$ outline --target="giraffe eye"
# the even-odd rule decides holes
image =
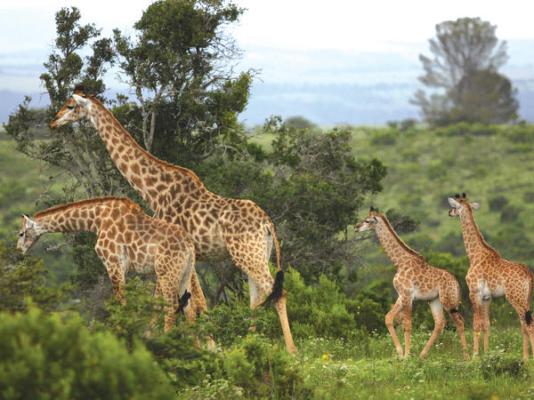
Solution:
[[[19,235],[19,237],[23,237],[24,236],[24,232],[20,232]]]
[[[70,110],[72,110],[76,107],[72,105],[70,105],[66,107]]]

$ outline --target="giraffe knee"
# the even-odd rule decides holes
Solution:
[[[388,313],[385,317],[385,325],[389,328],[393,328],[394,326],[395,317],[392,314]]]

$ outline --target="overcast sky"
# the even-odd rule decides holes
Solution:
[[[478,16],[498,25],[498,36],[503,39],[534,39],[534,26],[532,22],[534,3],[523,0],[494,1],[472,0],[450,0],[439,2],[428,0],[383,0],[365,1],[343,0],[316,1],[302,0],[238,0],[237,3],[247,9],[238,25],[230,29],[244,52],[244,64],[253,64],[269,77],[265,58],[272,58],[273,50],[295,51],[297,59],[300,54],[310,51],[325,50],[353,53],[397,53],[417,62],[417,54],[426,48],[426,40],[434,35],[434,26],[441,21],[466,16]],[[73,5],[81,9],[83,19],[105,29],[103,34],[109,34],[115,26],[128,31],[150,2],[145,0],[112,1],[108,0],[2,0],[0,4],[0,54],[2,65],[41,64],[44,56],[49,52],[54,38],[54,13],[61,7]],[[0,87],[20,88],[32,84],[20,82],[1,80]]]
[[[259,69],[262,84],[304,83],[321,84],[365,84],[414,82],[421,71],[418,56],[421,52],[428,53],[427,40],[434,36],[436,23],[460,17],[480,17],[498,26],[497,34],[500,39],[511,41],[509,47],[510,61],[505,72],[516,80],[525,75],[532,77],[534,50],[531,43],[521,41],[534,40],[534,2],[523,0],[494,1],[490,0],[449,0],[440,2],[429,0],[375,0],[371,1],[351,0],[312,1],[308,0],[236,0],[237,4],[247,9],[239,23],[229,29],[244,53],[240,67]],[[143,0],[115,1],[111,0],[1,0],[0,5],[0,88],[20,92],[42,92],[38,77],[43,68],[42,64],[52,47],[55,34],[54,13],[62,7],[75,6],[81,10],[83,21],[93,23],[102,28],[104,35],[110,35],[113,28],[132,32],[131,27],[151,1]],[[114,75],[108,78],[108,86],[117,85]]]

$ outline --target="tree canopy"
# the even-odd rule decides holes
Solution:
[[[507,60],[506,42],[497,40],[496,26],[477,18],[460,18],[454,21],[446,21],[436,25],[436,37],[429,40],[431,57],[424,55],[419,56],[425,73],[418,79],[429,89],[429,93],[419,90],[415,93],[412,102],[420,107],[423,116],[427,122],[436,125],[443,125],[460,121],[491,123],[499,123],[508,122],[517,118],[518,103],[515,99],[515,92],[509,79],[497,71]]]

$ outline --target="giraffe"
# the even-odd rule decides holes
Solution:
[[[473,356],[478,356],[481,331],[483,335],[484,353],[489,350],[489,332],[490,324],[489,311],[491,298],[505,296],[519,316],[523,341],[523,358],[528,361],[529,355],[529,341],[534,355],[534,325],[532,321],[532,314],[530,306],[534,281],[534,277],[528,267],[505,259],[485,241],[474,219],[473,210],[480,208],[479,203],[470,202],[465,193],[447,198],[450,206],[449,217],[460,217],[463,238],[470,265],[466,276],[466,280],[469,290],[469,295],[473,310]]]
[[[85,94],[83,88],[78,86],[50,124],[52,129],[83,119],[90,121],[103,141],[113,161],[121,173],[154,211],[157,217],[181,226],[190,234],[195,245],[196,259],[200,261],[231,259],[235,265],[247,275],[250,289],[250,306],[252,310],[268,302],[274,302],[281,326],[287,351],[291,353],[296,352],[290,329],[286,307],[287,294],[283,288],[283,274],[280,261],[280,249],[274,225],[269,217],[260,207],[250,200],[225,198],[209,191],[195,173],[188,169],[168,163],[155,157],[142,148],[112,114],[96,97]],[[192,300],[195,308],[195,296],[202,293],[197,276],[192,274]],[[274,245],[277,272],[274,280],[267,265]]]
[[[95,250],[105,266],[113,287],[114,294],[120,301],[124,302],[123,288],[126,274],[129,269],[139,273],[155,272],[157,278],[156,285],[156,295],[162,296],[166,303],[164,328],[166,332],[174,326],[177,309],[183,309],[187,319],[194,322],[196,315],[191,306],[185,306],[191,290],[191,276],[194,271],[195,254],[194,245],[188,234],[180,226],[147,216],[137,204],[126,198],[106,197],[89,199],[57,206],[36,213],[33,219],[23,214],[22,227],[16,247],[25,254],[42,235],[49,232],[63,232],[90,231],[96,233],[97,239]]]
[[[374,230],[387,255],[397,269],[393,282],[394,287],[398,294],[398,299],[385,317],[385,323],[391,336],[397,352],[400,358],[407,358],[410,354],[412,322],[412,304],[414,300],[428,300],[435,324],[432,334],[420,354],[420,358],[426,358],[431,347],[440,335],[446,324],[443,308],[449,313],[454,322],[463,350],[464,359],[468,359],[467,344],[464,333],[464,321],[458,309],[461,301],[460,285],[454,276],[449,272],[443,269],[433,267],[426,262],[422,256],[404,243],[394,230],[386,216],[377,209],[371,207],[367,217],[354,228],[359,232]],[[404,328],[405,344],[404,353],[395,329],[394,323],[398,316],[402,318]]]

